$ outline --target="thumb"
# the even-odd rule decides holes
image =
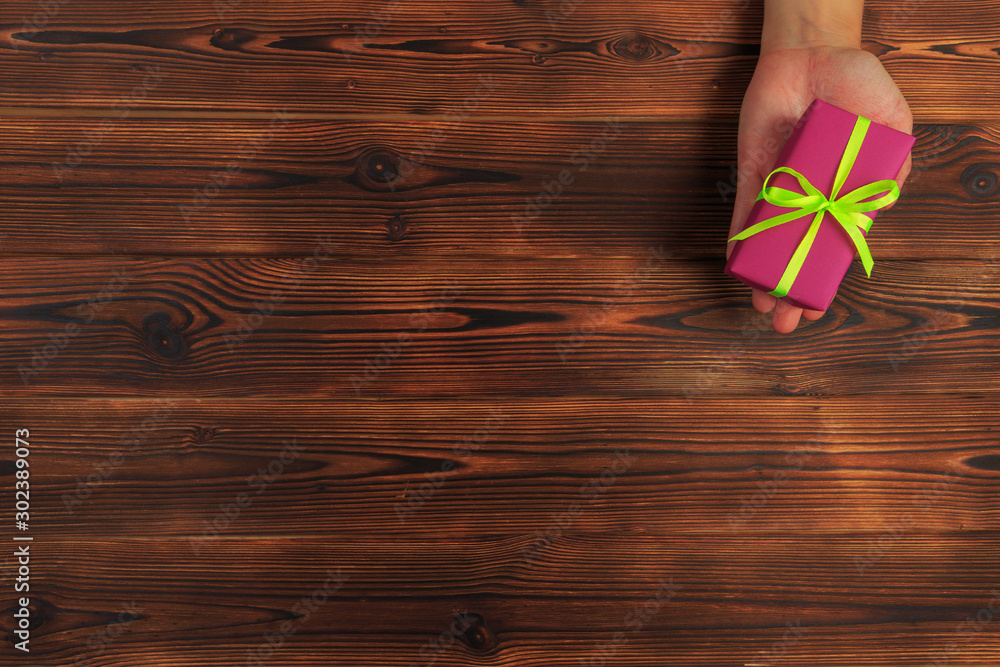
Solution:
[[[748,216],[763,185],[764,178],[758,170],[754,169],[748,172],[740,171],[734,205],[733,214],[727,239],[731,238],[742,230]],[[735,241],[727,242],[726,257],[728,261],[734,247]]]
[[[773,132],[745,132],[741,124],[738,152],[737,189],[728,239],[742,231],[748,216],[763,186],[767,174],[772,170],[785,137],[781,136],[778,124],[772,124]],[[726,256],[729,259],[735,242],[728,242]],[[748,134],[752,135],[752,139],[744,136]]]
[[[899,187],[900,191],[902,191],[905,182],[911,173],[912,167],[912,155],[908,155],[899,173],[895,179]],[[885,209],[888,210],[895,206],[898,200],[890,203]]]

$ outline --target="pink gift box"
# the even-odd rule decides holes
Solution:
[[[828,198],[833,188],[835,176],[859,116],[817,99],[802,116],[778,158],[775,167],[789,167],[799,172]],[[855,256],[856,249],[849,236],[831,214],[826,213],[804,264],[784,300],[798,307],[824,311],[829,307]],[[768,292],[774,290],[815,216],[810,214],[790,222],[765,230],[736,243],[724,271],[746,285]],[[895,179],[916,141],[912,135],[872,122],[865,137],[856,161],[840,191],[840,196],[876,181]],[[764,220],[793,211],[759,199],[755,204],[741,230]],[[786,173],[777,173],[767,184],[799,193],[803,191],[796,178]],[[862,214],[874,220],[877,211]]]

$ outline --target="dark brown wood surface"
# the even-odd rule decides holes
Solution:
[[[1000,517],[1000,459],[994,434],[1000,424],[991,396],[957,395],[949,397],[897,395],[879,397],[760,397],[738,400],[715,396],[639,399],[584,398],[463,400],[409,400],[331,399],[199,401],[173,398],[120,400],[9,399],[5,429],[47,415],[37,429],[42,438],[34,453],[41,459],[36,504],[45,519],[35,531],[45,541],[67,535],[185,538],[193,533],[215,545],[215,535],[203,536],[201,527],[243,491],[252,494],[254,504],[225,527],[225,537],[295,536],[350,538],[367,535],[473,537],[496,535],[515,537],[546,530],[555,514],[582,497],[585,510],[573,522],[574,532],[675,533],[843,532],[888,530],[912,517],[914,531],[989,531]],[[595,494],[580,489],[608,468],[628,468]],[[265,485],[249,479],[277,459],[275,479]],[[749,510],[744,503],[763,491],[767,501]],[[297,451],[280,456],[294,438]]]
[[[906,94],[916,119],[913,172],[899,204],[879,216],[870,239],[876,263],[871,280],[855,265],[826,316],[783,337],[749,307],[749,290],[723,275],[739,106],[757,56],[762,2],[382,2],[10,0],[0,9],[0,664],[47,667],[280,666],[575,666],[1000,666],[1000,2],[866,2],[864,47],[878,55]],[[30,535],[31,653],[16,651],[17,547]],[[15,431],[30,430],[31,529],[15,529]],[[532,212],[561,170],[572,171],[573,184]]]
[[[621,115],[619,134],[591,158],[583,151],[602,134],[606,122],[536,123],[417,121],[373,122],[288,120],[270,128],[270,121],[230,121],[222,134],[215,120],[114,119],[113,132],[101,132],[105,119],[5,118],[0,183],[6,206],[0,227],[6,254],[121,254],[259,256],[311,254],[319,237],[334,235],[341,254],[380,260],[430,256],[539,257],[646,256],[648,247],[662,245],[676,257],[722,257],[732,209],[736,139],[734,123],[638,122]],[[900,203],[879,217],[870,245],[878,258],[920,259],[933,243],[935,258],[996,258],[1000,237],[1000,126],[918,125],[913,172]],[[558,199],[536,213],[526,209],[564,169],[574,178]],[[442,133],[422,157],[427,131]],[[956,227],[948,213],[961,206],[963,224]],[[383,173],[406,173],[392,188]]]
[[[91,396],[306,396],[549,395],[565,393],[567,382],[584,395],[831,394],[962,391],[990,391],[1000,383],[1000,353],[995,329],[1000,312],[1000,264],[977,261],[880,261],[871,280],[858,267],[841,288],[837,303],[821,320],[787,337],[770,330],[769,319],[748,309],[749,290],[722,274],[722,261],[672,260],[653,247],[648,259],[426,260],[362,263],[332,255],[324,260],[300,259],[11,258],[0,261],[6,305],[0,371],[6,396],[78,395],[81,380]]]
[[[98,664],[247,664],[248,655],[267,656],[268,635],[279,645],[268,664],[297,665],[319,664],[319,655],[333,664],[458,664],[577,665],[579,660],[613,656],[615,664],[866,664],[925,665],[929,656],[942,654],[967,615],[987,606],[993,596],[986,581],[995,575],[998,535],[907,534],[897,538],[873,568],[860,575],[855,560],[866,556],[875,534],[838,533],[821,535],[758,534],[721,539],[718,535],[663,536],[628,534],[578,535],[559,538],[529,566],[520,554],[533,544],[532,537],[418,540],[275,538],[224,539],[196,558],[184,540],[104,539],[98,549],[78,541],[47,541],[60,556],[42,555],[36,567],[55,571],[72,559],[75,576],[57,583],[43,610],[47,634],[31,665],[66,665],[80,654]],[[981,631],[962,643],[959,664],[993,665],[996,635]],[[125,619],[111,643],[92,640],[89,649],[79,647],[107,625]],[[112,663],[112,653],[127,659]]]
[[[728,118],[737,112],[757,55],[762,3],[739,0],[703,0],[699,2],[513,2],[485,7],[475,0],[440,4],[354,0],[333,6],[322,2],[243,0],[183,0],[170,5],[144,0],[128,4],[52,2],[60,7],[54,18],[34,22],[39,6],[30,0],[4,3],[0,74],[6,82],[5,99],[10,106],[103,108],[126,97],[141,109],[268,112],[280,107],[317,113],[370,113],[443,114],[472,100],[478,113],[527,116],[631,115],[700,117],[706,114]],[[946,120],[993,119],[1000,100],[1000,40],[994,24],[1000,12],[998,0],[957,0],[940,7],[884,1],[868,3],[865,48],[882,56],[919,117]],[[482,76],[495,86],[487,97],[481,94]]]

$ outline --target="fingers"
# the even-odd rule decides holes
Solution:
[[[912,167],[912,155],[908,155],[905,162],[895,180],[896,180],[901,192],[905,182],[911,173]],[[888,210],[894,207],[899,200],[892,202],[883,209]]]
[[[792,305],[782,300],[778,300],[773,313],[772,320],[772,327],[779,333],[789,334],[796,329],[803,311],[802,309]]]
[[[907,156],[907,157],[905,162],[896,178],[896,179],[901,191],[905,182],[911,173],[912,169],[912,154]]]
[[[773,311],[778,300],[774,297],[761,290],[753,289],[752,292],[752,302],[755,309],[762,313],[768,313]]]
[[[752,299],[754,307],[759,311],[763,313],[773,312],[772,319],[772,326],[778,333],[789,333],[795,330],[803,312],[801,308],[795,307],[760,290],[754,289]]]
[[[796,329],[801,318],[811,321],[815,321],[821,318],[826,312],[800,308],[792,305],[782,300],[777,300],[772,319],[772,326],[774,330],[780,333],[790,333]]]
[[[752,291],[752,302],[755,309],[763,313],[772,313],[772,326],[778,333],[790,333],[796,329],[801,317],[809,321],[815,321],[823,317],[826,311],[804,309],[793,306],[785,301],[776,298],[761,290],[756,289]]]
[[[912,167],[912,154],[909,154],[904,164],[896,178],[896,180],[899,185],[900,189],[902,189],[903,185],[911,173]]]

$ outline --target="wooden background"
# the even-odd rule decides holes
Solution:
[[[614,3],[609,1],[411,2],[6,0],[0,10],[0,477],[3,481],[2,663],[47,666],[446,665],[1000,665],[1000,1],[868,2],[864,47],[879,55],[911,103],[917,124],[913,175],[898,206],[879,217],[871,245],[878,262],[870,281],[854,266],[826,317],[783,337],[749,307],[749,291],[722,274],[739,104],[755,64],[762,3],[733,0]],[[14,651],[14,533],[31,535],[31,654]],[[30,429],[31,521],[29,534],[13,529],[14,430]],[[564,168],[575,180],[528,221],[514,222]],[[583,166],[579,153],[603,133],[613,138]],[[391,189],[384,175],[406,173]]]

